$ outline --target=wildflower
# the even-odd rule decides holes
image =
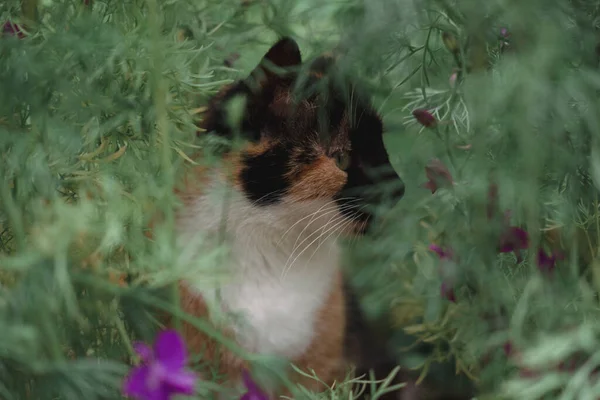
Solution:
[[[501,236],[498,251],[502,253],[514,252],[518,262],[523,261],[519,250],[527,249],[529,245],[529,240],[528,233],[521,228],[514,226],[509,226]]]
[[[458,42],[456,38],[452,33],[448,32],[443,32],[442,35],[442,39],[445,46],[451,53],[455,53],[459,51],[459,47]]]
[[[448,169],[440,160],[436,159],[432,159],[425,168],[427,179],[428,177],[428,182],[427,182],[421,186],[428,189],[434,194],[440,187],[453,185],[453,179]]]
[[[19,38],[24,38],[25,36],[20,25],[17,24],[10,21],[8,21],[4,23],[3,28],[3,35],[12,36],[16,36]]]
[[[434,127],[435,126],[437,122],[434,116],[428,111],[424,109],[416,109],[412,111],[412,114],[417,121],[422,125],[428,128],[430,127]]]
[[[440,293],[441,297],[446,299],[452,302],[456,303],[456,298],[453,285],[451,284],[449,279],[443,279],[440,288]],[[451,249],[444,249],[438,245],[432,243],[429,247],[430,250],[434,252],[439,256],[440,260],[450,261],[454,258],[453,253]],[[441,274],[444,275],[444,271],[447,276],[449,271],[440,270]]]
[[[507,28],[501,28],[500,31],[500,51],[503,52],[508,48],[510,44],[509,41],[510,33]]]
[[[153,349],[142,343],[136,343],[134,347],[141,360],[141,365],[133,369],[125,379],[123,390],[124,394],[141,400],[169,400],[174,394],[193,394],[196,377],[193,373],[184,369],[187,361],[187,356],[184,342],[176,331],[162,331],[157,338]]]
[[[514,351],[512,343],[509,341],[508,341],[504,343],[503,348],[504,352],[506,356],[510,356],[512,355]]]
[[[449,284],[446,282],[442,282],[442,283],[440,287],[440,293],[441,297],[446,299],[454,303],[456,303],[456,299],[453,287]]]
[[[553,251],[548,255],[544,250],[545,249],[539,248],[537,256],[537,264],[539,271],[547,273],[553,271],[555,267],[556,261],[564,259],[564,257],[561,253]]]
[[[529,237],[527,232],[522,228],[510,225],[511,211],[507,209],[504,213],[502,224],[503,228],[503,233],[500,235],[498,247],[498,251],[502,253],[514,252],[518,262],[522,262],[520,251],[529,248]],[[486,212],[488,220],[493,220],[498,211],[498,186],[494,183],[490,183],[488,190],[488,202],[486,208]]]
[[[268,396],[263,392],[261,390],[255,382],[251,379],[250,375],[247,371],[243,371],[243,378],[244,384],[247,390],[247,391],[239,400],[268,400]]]
[[[444,250],[443,248],[438,245],[434,244],[429,245],[429,249],[437,254],[442,260],[445,259],[451,259],[452,257],[452,251],[448,249],[449,250]]]

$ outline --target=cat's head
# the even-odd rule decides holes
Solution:
[[[277,204],[305,204],[311,200],[328,201],[337,206],[344,217],[359,222],[354,226],[362,232],[373,213],[368,206],[380,204],[385,198],[395,202],[404,195],[404,184],[391,165],[383,141],[383,126],[380,118],[371,106],[368,98],[362,97],[351,83],[340,84],[335,77],[335,59],[331,56],[322,56],[307,65],[303,64],[298,45],[291,38],[283,38],[272,46],[259,65],[248,78],[225,87],[211,100],[201,125],[202,131],[232,138],[235,130],[228,123],[232,119],[228,114],[233,99],[242,99],[244,105],[237,131],[248,142],[236,156],[235,180],[242,193],[257,207],[267,207]]]

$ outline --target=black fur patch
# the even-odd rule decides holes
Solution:
[[[262,206],[277,203],[284,196],[290,185],[284,174],[289,173],[289,163],[290,151],[280,144],[271,148],[264,153],[254,156],[245,155],[241,158],[244,165],[240,175],[245,195],[251,201],[258,205]]]
[[[404,184],[391,165],[389,161],[388,155],[383,143],[383,126],[381,120],[373,111],[359,103],[352,107],[353,112],[349,134],[351,143],[351,164],[347,170],[348,177],[346,184],[338,197],[338,203],[343,204],[347,203],[347,198],[352,198],[361,197],[367,205],[375,205],[384,201],[386,192],[390,194],[391,200],[398,201],[404,194]],[[349,216],[355,215],[359,220],[365,220],[370,217],[370,213],[367,209],[356,215],[350,210],[342,210]]]

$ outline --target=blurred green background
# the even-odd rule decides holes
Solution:
[[[366,311],[389,340],[401,364],[432,380],[441,392],[458,385],[455,371],[473,383],[483,398],[542,399],[599,399],[599,298],[600,278],[597,258],[600,230],[598,191],[600,183],[599,132],[599,0],[337,0],[325,2],[314,0],[146,0],[25,0],[0,3],[0,21],[17,24],[23,37],[5,27],[0,49],[0,399],[116,399],[131,355],[131,340],[153,338],[152,309],[177,313],[170,285],[183,277],[199,285],[214,285],[216,255],[208,254],[192,266],[178,261],[169,228],[162,231],[150,242],[143,234],[151,215],[158,209],[171,216],[175,202],[171,192],[176,174],[201,145],[195,138],[198,109],[224,84],[247,75],[278,36],[289,35],[297,40],[306,59],[335,48],[341,49],[344,68],[368,87],[385,121],[387,152],[407,186],[405,198],[393,209],[381,209],[382,222],[370,236],[348,246],[348,269]],[[498,251],[508,226],[527,230],[530,239],[519,260],[514,253]],[[452,176],[453,183],[432,193],[422,186],[429,179],[424,169],[438,158]],[[434,127],[424,127],[412,113],[423,108],[438,121]],[[562,256],[549,272],[539,260],[538,252]],[[453,249],[453,259],[441,259],[428,248],[433,244]],[[208,383],[199,389],[198,398],[214,395],[219,388]],[[121,287],[116,278],[123,271],[137,278]],[[441,293],[441,284],[453,287],[455,302]],[[491,184],[497,185],[497,196],[489,195]]]

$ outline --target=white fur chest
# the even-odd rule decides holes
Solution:
[[[229,203],[226,222],[227,244],[229,251],[225,268],[232,274],[228,283],[220,288],[219,299],[221,308],[239,316],[231,326],[239,343],[250,351],[293,358],[302,354],[313,341],[317,314],[331,292],[334,277],[339,265],[340,250],[336,240],[343,222],[334,204],[318,201],[291,205],[281,204],[264,208],[253,206],[237,192]],[[182,239],[202,228],[202,232],[214,236],[222,225],[223,209],[222,197],[202,196],[197,199],[178,220],[179,232]],[[217,290],[212,290],[199,293],[209,302],[217,299]]]

